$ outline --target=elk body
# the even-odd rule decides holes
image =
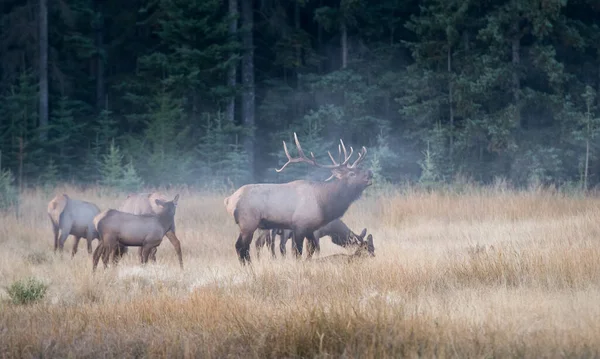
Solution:
[[[298,180],[281,184],[252,184],[244,185],[224,200],[225,207],[240,228],[240,232],[235,247],[242,265],[250,262],[249,248],[256,229],[292,229],[294,251],[297,257],[301,257],[304,238],[309,239],[308,258],[312,256],[316,243],[314,231],[335,219],[342,217],[352,203],[361,195],[365,188],[372,184],[373,172],[355,167],[365,158],[366,150],[364,146],[353,164],[349,164],[353,151],[352,146],[348,155],[342,140],[339,149],[339,164],[329,152],[333,165],[318,164],[314,155],[308,158],[304,153],[294,132],[294,138],[299,157],[291,158],[284,140],[284,152],[289,160],[276,172],[281,172],[291,163],[305,162],[317,167],[329,169],[333,174],[324,182],[304,180]],[[342,161],[342,148],[345,156]],[[330,182],[333,177],[337,179]]]
[[[366,241],[362,241],[359,246],[356,250],[352,255],[342,254],[336,254],[320,258],[313,260],[320,263],[350,263],[358,259],[370,257],[375,257],[374,250],[373,238],[371,234],[369,234]]]
[[[353,232],[342,220],[338,218],[317,229],[313,234],[316,240],[315,247],[315,252],[320,252],[320,240],[322,237],[329,236],[334,244],[338,245],[345,248],[351,246],[358,245],[363,242],[367,231],[365,227],[359,236]],[[259,253],[259,249],[266,244],[271,249],[273,257],[275,257],[274,244],[277,235],[280,235],[280,252],[282,256],[286,256],[286,246],[287,242],[292,236],[291,230],[280,230],[274,229],[269,235],[268,237],[258,236],[256,243],[257,254]]]
[[[111,253],[114,256],[120,245],[125,246],[135,246],[142,247],[142,263],[147,263],[149,255],[152,249],[158,246],[167,232],[173,229],[177,202],[180,195],[176,195],[172,201],[167,201],[156,199],[154,201],[157,206],[157,210],[156,214],[137,215],[112,209],[104,211],[94,218],[94,224],[100,236],[101,242],[94,252],[93,259],[93,272],[96,268],[101,255],[106,268]]]
[[[54,197],[48,204],[47,211],[52,225],[54,236],[54,252],[58,249],[63,252],[64,244],[69,235],[73,235],[75,238],[72,251],[72,257],[76,254],[79,242],[82,237],[87,239],[87,247],[88,255],[92,253],[92,240],[99,238],[93,222],[94,217],[101,211],[95,204],[89,202],[73,199],[66,194],[62,194]]]
[[[129,194],[119,209],[122,212],[140,215],[150,215],[159,213],[163,210],[156,204],[156,200],[167,201],[166,197],[157,192],[151,193]],[[176,251],[181,267],[183,267],[181,248],[180,242],[175,234],[175,225],[174,222],[171,230],[167,231],[166,235]],[[149,254],[150,259],[155,262],[156,258],[157,247],[154,247]],[[142,247],[140,247],[139,252],[140,260],[142,257]]]

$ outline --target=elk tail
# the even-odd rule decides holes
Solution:
[[[238,214],[238,210],[236,207],[233,211],[233,216],[236,224],[239,224]]]

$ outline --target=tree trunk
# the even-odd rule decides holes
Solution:
[[[102,0],[95,0],[95,8],[96,22],[94,28],[95,36],[96,58],[96,106],[98,113],[104,109],[105,101],[104,71],[104,63],[103,32],[104,28],[102,4]]]
[[[520,42],[521,36],[519,30],[519,24],[517,19],[513,26],[513,37],[511,42],[512,44],[512,64],[513,68],[512,81],[513,92],[514,104],[516,108],[516,122],[520,128],[520,78],[519,74],[520,60]]]
[[[447,56],[447,60],[448,82],[448,88],[449,94],[448,94],[450,123],[449,140],[450,142],[449,147],[449,151],[450,157],[452,160],[453,148],[453,143],[454,137],[453,139],[454,125],[454,116],[453,101],[454,103],[453,95],[452,72],[452,58],[451,47],[448,43]]]
[[[243,122],[246,132],[244,139],[244,148],[248,157],[248,163],[251,180],[254,178],[254,132],[255,100],[254,77],[254,69],[253,58],[254,54],[253,43],[253,0],[242,0],[241,18],[244,29],[242,36],[242,41],[244,52],[242,59],[242,82],[243,86],[242,103],[242,110]]]
[[[40,0],[39,3],[39,66],[39,125],[41,129],[40,136],[41,140],[47,140],[48,112],[49,114],[48,103],[48,15],[47,0]]]
[[[347,28],[345,19],[342,18],[340,25],[341,43],[341,47],[342,67],[343,69],[347,67],[348,54],[347,41]]]
[[[226,117],[230,124],[235,122],[235,102],[236,98],[235,93],[235,89],[237,82],[237,63],[230,65],[228,73],[228,79],[227,83],[229,90],[233,92],[230,98],[227,106]],[[229,34],[231,38],[235,39],[237,35],[237,31],[238,23],[237,19],[238,13],[238,4],[237,0],[228,0],[229,8],[229,14],[232,18],[229,24]]]
[[[296,0],[295,3],[294,14],[295,36],[295,77],[296,87],[298,84],[299,71],[301,66],[301,55],[300,34],[301,30],[300,15],[300,1]]]

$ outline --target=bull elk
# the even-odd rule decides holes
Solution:
[[[341,139],[338,147],[339,157],[338,161],[328,152],[332,165],[319,164],[312,152],[308,158],[302,149],[295,132],[294,139],[299,156],[293,159],[288,151],[285,141],[283,141],[283,147],[288,160],[277,172],[283,171],[289,164],[302,162],[331,171],[331,175],[325,182],[304,180],[297,180],[280,184],[245,184],[224,200],[225,207],[240,228],[240,232],[235,247],[241,264],[251,263],[249,249],[256,229],[292,229],[294,251],[297,258],[301,257],[304,238],[309,239],[308,258],[312,257],[316,243],[314,231],[335,219],[342,217],[352,203],[359,198],[363,191],[372,184],[373,173],[369,170],[361,169],[357,167],[365,158],[367,149],[363,146],[356,159],[351,165],[349,162],[353,153],[351,146],[349,154]],[[329,181],[334,178],[338,180]]]
[[[136,215],[112,209],[104,211],[94,218],[94,224],[100,236],[101,242],[94,252],[93,257],[93,271],[95,271],[101,254],[105,268],[112,253],[114,258],[119,245],[126,246],[138,246],[142,247],[142,263],[147,263],[149,255],[152,249],[158,246],[167,232],[173,228],[177,202],[180,195],[176,195],[172,201],[166,201],[155,198],[155,202],[158,208],[156,214]]]
[[[341,219],[335,219],[324,226],[318,229],[313,233],[316,240],[315,250],[318,254],[320,250],[320,239],[326,236],[329,236],[334,244],[338,245],[345,248],[352,246],[358,245],[363,242],[367,231],[365,227],[359,236],[353,232]],[[286,246],[287,242],[292,235],[291,230],[282,230],[274,229],[266,236],[261,234],[257,239],[256,244],[257,254],[260,253],[260,248],[266,244],[270,249],[273,257],[275,257],[274,242],[276,238],[276,235],[280,235],[280,252],[282,256],[286,256]]]
[[[146,215],[158,214],[163,210],[157,205],[156,200],[167,201],[166,197],[156,191],[152,193],[147,193],[129,194],[119,209],[121,211],[126,213]],[[181,244],[175,233],[175,224],[174,222],[172,228],[165,234],[175,249],[181,267],[183,267]],[[149,257],[152,261],[156,262],[156,253],[158,247],[154,247],[150,252]],[[141,261],[142,259],[142,246],[139,249],[139,255]]]
[[[54,235],[54,252],[58,249],[62,253],[64,244],[69,235],[75,236],[72,252],[72,257],[76,254],[79,242],[82,237],[86,238],[88,255],[92,253],[92,241],[99,238],[98,234],[94,226],[93,219],[101,210],[94,204],[89,202],[73,199],[66,194],[56,196],[48,203],[47,212],[51,222]]]

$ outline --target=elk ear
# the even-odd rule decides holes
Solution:
[[[155,203],[160,206],[163,207],[164,207],[166,203],[163,201],[159,199],[155,199]]]
[[[173,202],[172,200],[173,204],[177,205],[177,204],[179,198],[179,194],[177,194],[173,200]]]
[[[374,250],[375,250],[373,242],[373,238],[371,234],[369,234],[366,242],[368,246],[368,250],[373,256],[374,254]]]
[[[367,228],[364,228],[359,236],[362,240],[364,238],[367,232]]]

